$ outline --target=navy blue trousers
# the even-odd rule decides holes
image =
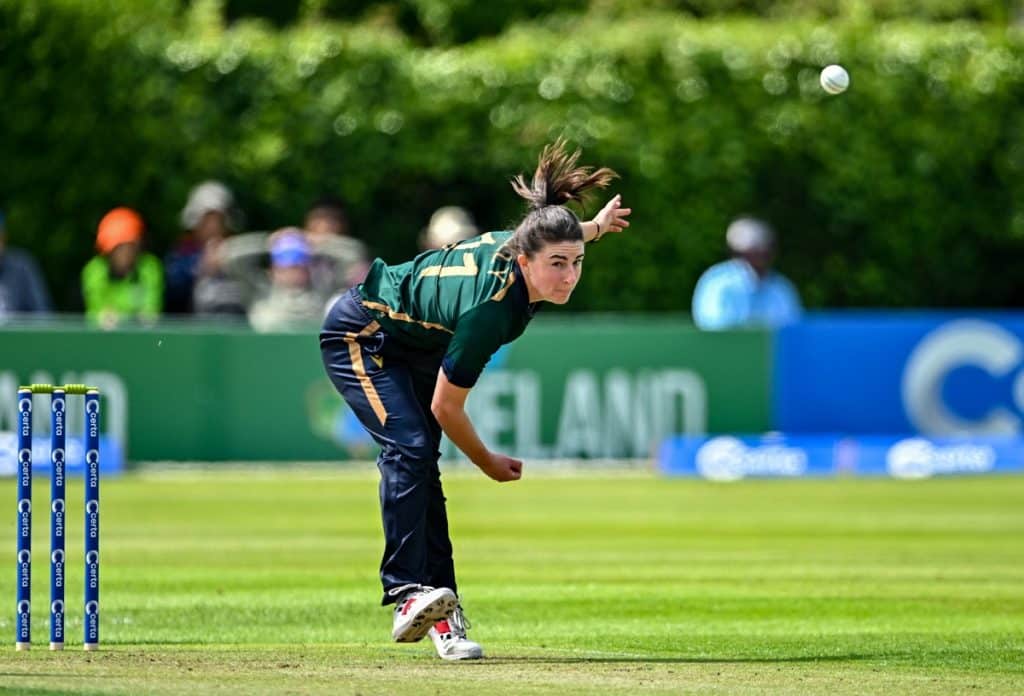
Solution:
[[[377,462],[381,477],[379,491],[386,547],[379,571],[384,590],[383,605],[396,601],[387,591],[409,584],[447,587],[457,592],[448,522],[438,463],[442,430],[429,409],[443,353],[417,351],[386,334],[360,303],[358,294],[354,289],[339,298],[328,313],[320,335],[321,354],[327,374],[343,398],[382,449]]]

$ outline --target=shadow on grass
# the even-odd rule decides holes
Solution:
[[[187,646],[205,647],[210,646],[230,646],[247,647],[247,644],[235,643],[222,643],[205,641],[201,639],[155,639],[153,640],[108,640],[103,642],[100,651],[101,653],[103,647],[110,647],[129,648],[135,646],[166,646],[170,647]]]
[[[817,663],[849,662],[882,659],[898,659],[909,655],[889,653],[882,654],[870,653],[852,653],[839,655],[816,655],[777,657],[687,657],[631,656],[505,656],[493,656],[474,663],[479,665],[496,664],[679,664],[762,664]]]

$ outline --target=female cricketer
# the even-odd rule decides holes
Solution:
[[[397,642],[416,642],[429,634],[440,657],[450,660],[481,658],[483,648],[466,637],[467,626],[458,598],[451,543],[438,464],[442,431],[484,474],[499,482],[519,480],[523,462],[492,451],[480,440],[464,408],[467,397],[492,354],[521,335],[543,302],[566,303],[581,276],[585,244],[628,227],[629,208],[622,208],[620,196],[614,196],[591,220],[583,222],[564,204],[581,201],[589,189],[607,186],[616,173],[609,169],[577,166],[580,151],[569,153],[561,140],[544,148],[531,183],[521,175],[511,180],[514,191],[528,202],[528,213],[513,231],[491,232],[419,255],[410,261],[393,266],[375,259],[364,282],[339,298],[329,311],[320,336],[322,358],[330,380],[382,449],[378,461],[385,548],[380,570],[384,605],[395,603],[392,637]]]

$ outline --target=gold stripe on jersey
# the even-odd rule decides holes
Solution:
[[[496,250],[492,258],[492,266],[498,266],[505,265],[501,270],[490,270],[488,274],[493,275],[502,281],[503,285],[496,293],[489,298],[492,301],[502,301],[515,281],[515,275],[511,264],[514,263],[515,256],[512,250],[511,245],[514,237],[510,237]]]
[[[419,278],[440,276],[440,277],[475,276],[480,272],[472,253],[467,252],[463,254],[463,265],[459,266],[451,266],[437,265],[424,268],[419,274]]]
[[[509,269],[504,276],[500,273],[496,271],[490,271],[490,273],[500,278],[503,278],[505,285],[492,296],[489,300],[496,301],[501,301],[515,282],[515,274]]]
[[[476,248],[485,244],[494,244],[496,241],[490,231],[478,237],[475,241],[467,241],[458,243],[452,247],[459,250]]]
[[[442,325],[418,320],[411,317],[407,314],[396,311],[386,304],[363,300],[362,303],[367,308],[385,313],[391,319],[420,325],[425,328],[443,331],[454,335],[454,331]]]
[[[502,259],[500,260],[511,262],[515,258],[511,247],[512,237],[501,246],[496,250],[492,259],[493,260]]]

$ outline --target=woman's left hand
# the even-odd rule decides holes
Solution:
[[[599,236],[609,233],[619,233],[631,225],[626,218],[631,213],[631,209],[621,207],[621,194],[616,194],[594,217],[592,221],[598,226]]]

